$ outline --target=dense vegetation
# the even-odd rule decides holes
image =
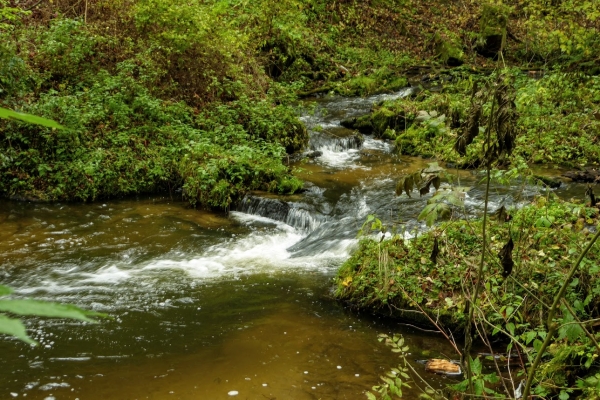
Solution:
[[[302,186],[283,161],[286,153],[299,152],[307,142],[306,132],[294,114],[294,94],[333,90],[344,94],[362,94],[397,89],[406,85],[416,64],[490,66],[500,54],[505,63],[535,67],[552,65],[595,74],[598,49],[598,4],[593,1],[562,1],[548,6],[541,0],[502,2],[440,2],[439,7],[415,0],[358,2],[354,1],[330,2],[319,0],[254,1],[106,0],[38,2],[26,0],[0,0],[0,106],[47,117],[71,128],[62,132],[10,122],[1,124],[0,194],[9,197],[46,200],[75,199],[84,200],[137,193],[181,189],[192,204],[225,208],[245,191],[259,188],[281,192],[294,192]],[[444,149],[416,149],[412,152],[436,155]],[[597,154],[594,149],[574,157],[589,160]],[[546,154],[530,154],[535,162],[550,159]],[[584,106],[565,104],[587,115]]]
[[[152,192],[181,193],[193,206],[227,208],[249,190],[260,189],[293,194],[303,186],[288,164],[289,155],[303,151],[309,135],[297,117],[298,97],[324,93],[359,95],[393,91],[412,84],[416,89],[413,97],[375,105],[371,114],[345,123],[349,127],[396,142],[399,154],[419,155],[486,170],[510,166],[516,175],[533,163],[555,163],[579,168],[597,164],[600,157],[600,3],[595,0],[463,0],[455,1],[385,0],[355,1],[297,0],[53,0],[0,0],[0,107],[48,118],[68,127],[64,129],[26,124],[14,116],[0,122],[0,196],[36,200],[86,200]],[[598,254],[593,251],[575,263],[599,216],[593,200],[589,207],[547,197],[513,213],[512,223],[452,220],[407,242],[397,237],[377,243],[367,239],[339,272],[336,294],[360,307],[419,310],[456,330],[477,327],[480,339],[501,333],[511,346],[522,348],[522,368],[533,365],[528,376],[538,396],[600,398],[596,335],[592,329],[598,317]],[[481,365],[467,357],[464,365],[469,381],[457,390],[479,395],[500,389],[481,373]],[[502,68],[507,100],[488,100],[497,94],[477,95],[477,83],[494,87],[492,77]],[[444,200],[427,205],[428,215],[443,214],[451,197],[440,192]],[[412,190],[415,178],[403,177],[399,192]],[[489,144],[492,130],[507,143]],[[514,249],[515,269],[505,256]],[[463,135],[469,136],[469,146],[457,144]],[[555,322],[552,301],[560,305]],[[507,113],[498,118],[500,102]]]
[[[515,83],[517,110],[519,114],[516,127],[519,131],[515,151],[510,160],[505,160],[506,165],[535,164],[539,163],[559,165],[578,168],[595,165],[600,161],[600,142],[598,134],[600,130],[600,77],[580,74],[572,74],[561,72],[551,72],[537,79],[532,79],[518,69],[505,72],[512,75]],[[462,79],[463,73],[454,72],[445,76],[450,82],[440,82],[435,87],[436,91],[425,90],[412,97],[384,102],[375,106],[371,114],[347,121],[346,125],[366,133],[394,141],[399,154],[414,155],[443,160],[460,167],[476,167],[481,165],[482,135],[475,139],[479,146],[472,146],[464,156],[453,150],[456,138],[462,135],[468,122],[473,84],[484,79],[473,75]],[[483,118],[489,115],[489,109],[484,109]]]

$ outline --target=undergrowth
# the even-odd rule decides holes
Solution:
[[[600,159],[600,140],[597,134],[600,130],[600,77],[554,71],[538,79],[529,78],[519,70],[512,70],[515,79],[516,101],[518,116],[516,128],[519,132],[511,160],[507,159],[504,163],[553,164],[577,168],[597,164]],[[453,150],[458,136],[463,135],[466,127],[473,83],[487,78],[467,77],[459,75],[453,77],[453,82],[440,84],[437,91],[424,90],[415,96],[381,103],[375,106],[372,113],[350,122],[350,126],[383,138],[395,140],[397,151],[401,154],[434,158],[452,163],[461,167],[476,167],[482,164],[483,135],[479,135],[463,157]],[[489,113],[489,107],[483,108],[483,126]]]
[[[483,288],[476,312],[481,340],[497,337],[531,361],[546,336],[545,324],[548,308],[590,236],[590,228],[598,225],[600,214],[597,208],[574,202],[565,202],[551,196],[536,198],[531,204],[512,210],[488,224],[489,248],[483,271]],[[428,325],[435,320],[441,330],[456,334],[464,330],[467,323],[466,305],[474,283],[481,252],[482,220],[459,220],[445,222],[406,241],[399,234],[381,242],[370,239],[361,240],[359,249],[341,267],[335,280],[335,296],[356,306]],[[587,254],[574,278],[569,283],[561,308],[560,328],[544,362],[536,372],[537,379],[536,394],[546,396],[574,384],[576,376],[587,377],[576,384],[589,389],[598,365],[596,352],[584,331],[565,308],[569,304],[579,321],[595,321],[600,314],[600,252],[595,248]],[[514,267],[511,274],[503,278],[503,267],[498,255],[511,237],[514,243]],[[435,260],[431,254],[437,248]]]

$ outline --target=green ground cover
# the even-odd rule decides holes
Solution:
[[[488,223],[489,245],[481,278],[483,289],[478,300],[474,323],[478,338],[485,343],[500,340],[510,349],[520,352],[525,363],[532,362],[547,334],[545,323],[550,305],[591,236],[590,229],[598,225],[599,210],[580,203],[566,202],[550,195],[538,198],[523,208],[511,210]],[[469,321],[467,304],[477,281],[477,272],[481,257],[482,219],[471,220],[457,219],[445,222],[406,241],[399,234],[380,242],[369,238],[361,240],[359,248],[341,267],[335,279],[335,296],[357,308],[366,309],[432,328],[432,321],[451,338],[460,339]],[[600,252],[597,245],[583,259],[573,279],[569,281],[556,323],[560,326],[536,373],[535,393],[548,399],[567,388],[576,396],[598,396],[597,387],[590,384],[598,372],[597,349],[584,330],[575,321],[596,321],[599,316],[600,296]],[[514,264],[509,274],[505,273],[502,250],[511,238],[514,246],[512,253]],[[583,324],[594,333],[591,322]],[[496,351],[502,352],[502,346],[495,343]],[[486,384],[498,391],[498,386]],[[568,304],[575,317],[566,308]]]
[[[519,117],[517,121],[518,136],[512,158],[506,164],[554,164],[571,167],[582,167],[596,165],[600,162],[600,77],[596,76],[559,72],[551,72],[539,79],[532,79],[517,69],[512,71],[516,96],[515,100]],[[465,155],[458,154],[453,148],[458,136],[464,135],[468,122],[473,82],[485,82],[487,78],[457,74],[449,77],[455,81],[448,83],[440,82],[435,91],[424,90],[415,96],[381,103],[373,108],[373,113],[347,122],[350,127],[387,139],[394,140],[399,154],[428,157],[449,162],[461,167],[476,167],[481,165],[483,134],[475,137],[475,146],[471,146]],[[482,118],[483,122],[489,116],[490,108],[484,106]]]
[[[439,6],[415,0],[342,1],[286,0],[281,2],[232,0],[191,1],[175,0],[106,0],[39,2],[0,0],[0,105],[5,108],[38,114],[69,126],[69,133],[22,126],[15,122],[1,123],[0,195],[10,197],[48,200],[82,200],[183,188],[187,198],[196,205],[225,208],[245,191],[259,187],[288,193],[298,189],[300,184],[282,162],[285,154],[300,150],[306,142],[306,133],[294,115],[296,93],[333,92],[349,95],[396,91],[420,73],[422,65],[435,69],[462,64],[479,68],[502,63],[536,68],[560,65],[569,70],[594,73],[598,51],[598,4],[589,0],[574,4],[571,0],[549,5],[540,0],[496,2],[440,2]],[[580,95],[579,80],[574,87],[558,89],[549,81],[546,101],[538,90],[529,97],[530,109],[546,114],[548,102],[559,100],[561,112],[568,112],[570,131],[577,130],[578,113],[590,117],[585,105],[573,104],[571,97]],[[577,154],[570,154],[574,139],[564,144],[557,161],[579,163],[595,159],[594,142],[585,138],[576,143]],[[405,148],[412,153],[439,155],[444,149],[427,149],[420,141],[421,133],[409,131]],[[543,135],[538,148],[524,157],[544,163],[556,154],[546,154],[547,144],[561,140]],[[535,120],[523,126],[536,134]],[[566,126],[556,115],[550,122]],[[226,164],[240,164],[228,171]]]

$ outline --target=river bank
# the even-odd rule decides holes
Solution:
[[[241,3],[231,9],[219,1],[185,3],[174,0],[152,0],[142,4],[113,0],[85,2],[85,6],[70,0],[25,4],[2,0],[12,6],[1,9],[0,85],[0,106],[53,119],[71,129],[62,132],[1,121],[0,197],[51,201],[86,201],[146,193],[180,193],[197,207],[228,209],[248,191],[259,189],[279,193],[296,193],[302,186],[285,163],[289,155],[304,150],[308,138],[295,113],[296,97],[326,86],[328,92],[358,95],[397,91],[426,70],[451,67],[480,70],[509,65],[534,69],[560,67],[577,73],[594,74],[597,24],[595,2],[585,1],[586,13],[574,12],[567,3],[549,7],[536,0],[523,4],[461,1],[434,6],[411,0],[404,2],[282,2],[272,11],[265,2]],[[595,160],[596,150],[588,151],[589,143],[574,144],[587,152],[563,156],[557,162]],[[556,114],[578,112],[586,107],[567,105],[569,93],[563,86],[551,95],[566,103]],[[553,138],[545,138],[542,148],[530,155],[533,162],[544,162],[554,155],[542,152]],[[410,154],[442,155],[446,147],[418,148]],[[409,147],[422,135],[415,131]],[[573,145],[573,140],[563,146],[565,154]],[[539,132],[534,118],[530,132]]]
[[[530,373],[538,396],[597,396],[594,322],[597,315],[597,252],[591,251],[574,278],[566,273],[597,223],[597,209],[583,205],[585,187],[576,186],[578,199],[563,203],[546,187],[529,180],[531,165],[552,163],[573,168],[591,166],[598,161],[598,3],[581,1],[582,13],[570,2],[444,2],[438,7],[420,1],[392,2],[243,2],[156,0],[140,2],[63,0],[0,8],[0,102],[1,106],[54,119],[70,129],[56,130],[0,121],[0,197],[47,201],[46,204],[11,203],[1,216],[8,256],[0,258],[2,282],[17,288],[15,296],[72,303],[116,315],[117,319],[101,326],[54,324],[34,318],[26,322],[44,348],[28,349],[3,340],[3,380],[8,394],[44,398],[51,394],[111,397],[197,398],[199,380],[206,396],[225,399],[228,393],[297,398],[361,396],[395,360],[380,353],[373,340],[377,333],[412,335],[413,363],[431,347],[438,358],[456,351],[438,338],[424,342],[400,325],[372,325],[331,301],[327,288],[338,267],[350,256],[336,277],[337,296],[368,312],[397,307],[423,317],[422,307],[451,330],[469,330],[472,322],[483,341],[486,334],[510,339],[510,346],[522,349],[518,375],[537,358],[542,368]],[[407,196],[431,157],[457,167],[481,167],[484,123],[479,123],[465,154],[453,150],[471,120],[475,81],[490,89],[495,83],[480,71],[503,72],[515,94],[512,120],[516,132],[512,155],[496,165],[490,190],[482,189],[480,174],[458,169],[460,185],[450,187],[426,173],[427,187]],[[476,375],[477,390],[499,390],[491,381],[517,383],[510,374],[484,375],[466,359],[462,371]],[[169,193],[168,203],[180,198],[203,212],[186,207],[185,203],[154,205],[154,200],[116,199],[148,193]],[[544,322],[549,302],[566,281],[566,296],[555,321]],[[356,242],[361,227],[391,233],[390,240]],[[421,216],[425,208],[448,221],[429,229]],[[486,225],[480,219],[487,203],[498,219]],[[481,102],[481,116],[493,116],[493,102]],[[298,96],[319,93],[319,97],[307,100],[299,112]],[[526,78],[523,69],[547,72]],[[476,287],[475,307],[465,307]],[[127,390],[117,394],[125,376]],[[567,183],[555,192],[573,190]],[[90,204],[59,203],[74,200]]]

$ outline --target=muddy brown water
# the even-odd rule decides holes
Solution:
[[[366,99],[327,98],[318,100],[317,112],[302,116],[313,136],[313,149],[323,152],[320,157],[297,164],[304,179],[312,183],[305,194],[283,197],[257,193],[248,197],[230,214],[193,210],[180,200],[163,197],[148,197],[83,204],[70,203],[36,204],[0,201],[0,283],[16,288],[15,296],[69,303],[108,314],[112,318],[92,324],[61,320],[26,318],[29,334],[41,344],[35,348],[6,337],[0,339],[0,398],[57,399],[362,399],[383,373],[400,362],[393,352],[377,341],[377,333],[403,333],[414,360],[429,357],[455,357],[451,346],[440,336],[367,314],[354,314],[332,299],[330,291],[334,273],[356,245],[356,233],[368,214],[375,213],[386,222],[413,235],[426,228],[415,219],[428,198],[395,196],[395,176],[426,167],[428,160],[395,156],[391,144],[367,138],[361,147],[345,146],[339,122],[342,118],[367,112],[371,103],[382,100],[382,95]],[[521,204],[543,189],[521,185],[506,187],[494,185],[490,206]],[[477,176],[462,170],[461,182],[474,188],[467,199],[467,212],[474,215],[481,211],[483,197]],[[581,196],[582,189],[573,184],[558,192],[565,196]],[[427,375],[436,386],[448,380]],[[417,393],[408,391],[407,398],[417,398]],[[414,365],[424,375],[423,365]]]

